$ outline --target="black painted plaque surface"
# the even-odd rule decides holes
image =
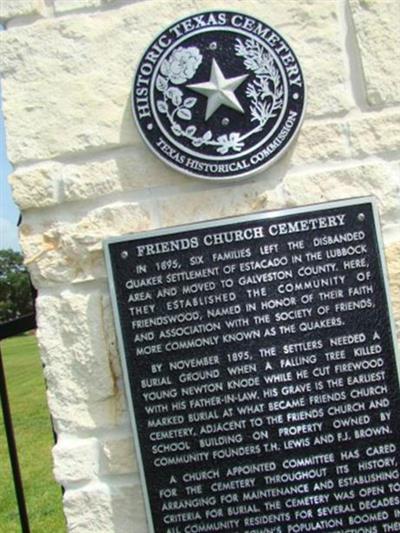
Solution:
[[[376,208],[369,198],[214,221],[107,241],[106,254],[126,388],[143,480],[150,531],[173,533],[228,532],[373,532],[400,531],[399,413],[400,400],[393,334]]]

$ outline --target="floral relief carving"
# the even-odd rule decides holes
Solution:
[[[163,97],[156,102],[158,113],[166,115],[170,124],[172,133],[177,137],[187,138],[194,147],[199,147],[203,145],[214,147],[216,152],[223,155],[236,152],[241,152],[245,147],[247,139],[262,130],[270,119],[276,116],[283,103],[283,89],[279,71],[275,66],[273,57],[267,50],[250,38],[244,42],[237,38],[235,48],[236,56],[244,58],[244,67],[254,73],[254,81],[247,83],[246,94],[250,105],[251,121],[256,123],[254,127],[248,131],[243,133],[236,132],[215,136],[211,128],[199,135],[198,128],[193,124],[184,124],[193,119],[193,110],[198,102],[198,98],[194,96],[185,97],[183,90],[178,86],[186,83],[193,78],[202,62],[203,57],[198,48],[193,46],[187,48],[180,46],[171,53],[170,57],[163,60],[160,67],[160,73],[156,79],[156,87]]]

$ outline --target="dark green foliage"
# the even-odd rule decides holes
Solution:
[[[29,277],[26,269],[23,263],[23,258],[21,253],[9,249],[7,250],[0,250],[0,323],[9,321],[24,315],[32,313],[33,309],[32,297]]]

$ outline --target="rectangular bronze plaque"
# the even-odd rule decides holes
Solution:
[[[151,531],[173,533],[230,532],[375,532],[400,531],[400,422],[400,399],[393,324],[389,309],[387,281],[377,211],[372,198],[362,198],[289,210],[255,214],[144,233],[107,241],[106,256],[126,389]]]

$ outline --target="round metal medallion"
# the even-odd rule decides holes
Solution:
[[[274,162],[288,147],[300,127],[304,113],[305,99],[304,79],[297,57],[284,39],[273,29],[261,21],[240,13],[221,11],[213,11],[190,16],[174,24],[157,37],[145,53],[137,69],[133,90],[133,112],[140,131],[148,145],[159,157],[179,171],[201,178],[214,179],[229,179],[243,177],[258,172]]]

